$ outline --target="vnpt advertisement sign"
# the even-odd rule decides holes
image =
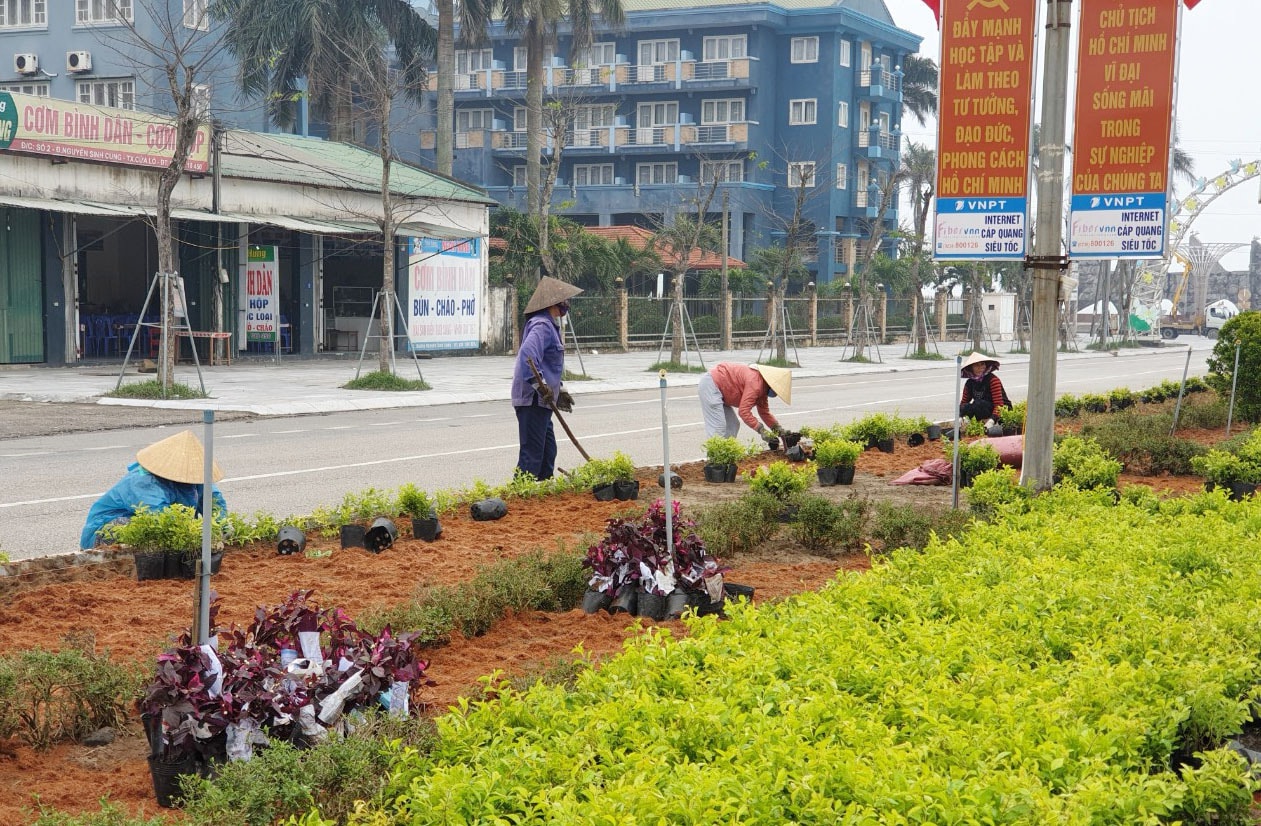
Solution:
[[[936,259],[1022,259],[1026,253],[1031,109],[1037,9],[1037,0],[945,0],[941,12],[941,52],[937,187],[934,253]]]
[[[246,308],[245,321],[247,342],[278,342],[280,334],[278,248],[274,246],[250,246],[247,253],[246,276],[244,284]]]
[[[1073,257],[1160,258],[1165,253],[1174,77],[1179,17],[1179,0],[1082,0],[1079,34],[1069,249]]]
[[[54,99],[0,91],[0,150],[145,167],[167,168],[174,156],[177,129],[174,120],[131,110],[115,109]],[[209,167],[209,130],[201,125],[194,134],[192,149],[184,168],[188,172],[206,172]]]
[[[480,297],[482,281],[482,264],[479,239],[447,240],[414,237],[409,239],[409,307],[408,330],[409,346],[414,350],[441,350],[476,349],[480,347]]]

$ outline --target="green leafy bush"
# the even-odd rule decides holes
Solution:
[[[846,438],[866,445],[893,438],[895,434],[894,418],[888,414],[880,413],[871,413],[849,424],[846,428]]]
[[[841,439],[833,439],[822,442],[816,442],[814,458],[819,467],[845,467],[855,465],[858,458],[866,447],[858,442]]]
[[[1261,312],[1247,311],[1229,319],[1222,327],[1207,363],[1208,371],[1205,382],[1223,397],[1229,397],[1234,384],[1236,414],[1248,422],[1261,422]],[[1238,381],[1235,381],[1235,357],[1237,345],[1239,350],[1238,365]]]
[[[810,486],[813,474],[812,468],[808,465],[797,467],[785,461],[780,460],[757,468],[750,476],[749,483],[750,490],[770,494],[780,501],[786,503],[791,501]]]
[[[1015,402],[1012,407],[1001,408],[998,412],[999,423],[1006,428],[1007,427],[1023,429],[1027,414],[1027,401]]]
[[[1106,417],[1096,417],[1083,425],[1080,436],[1094,438],[1104,452],[1120,461],[1128,472],[1147,475],[1157,475],[1164,473],[1183,475],[1191,473],[1191,458],[1205,452],[1206,448],[1196,442],[1170,435],[1173,422],[1172,413],[1161,411],[1141,416],[1128,410]],[[1189,406],[1185,412],[1190,412],[1195,406]]]
[[[928,546],[935,536],[942,541],[962,534],[972,519],[966,512],[949,508],[902,504],[886,501],[876,502],[870,530],[872,539],[879,542],[884,553],[889,553],[898,548],[922,550]]]
[[[967,486],[977,475],[998,467],[1000,463],[1000,458],[997,452],[990,444],[981,442],[959,443],[959,473],[961,486]],[[943,449],[945,457],[948,461],[953,461],[954,442],[944,442]]]
[[[413,483],[408,482],[401,486],[398,491],[396,510],[415,519],[424,519],[430,517],[434,510],[434,503],[431,497]]]
[[[705,440],[702,445],[705,452],[707,463],[715,465],[724,465],[735,464],[745,456],[745,449],[736,437],[714,436]]]
[[[1081,410],[1090,413],[1103,413],[1107,411],[1109,402],[1108,396],[1098,393],[1085,393],[1080,397],[1081,405]]]
[[[166,817],[159,815],[149,818],[129,815],[126,810],[106,798],[100,798],[99,810],[72,814],[51,809],[41,806],[37,817],[31,826],[169,826]]]
[[[422,391],[432,389],[423,379],[408,379],[387,371],[374,371],[362,375],[342,385],[342,389],[355,390],[382,391]]]
[[[142,504],[125,524],[108,524],[100,530],[101,535],[107,542],[119,544],[136,551],[165,551],[171,553],[181,553],[198,549],[202,544],[202,519],[192,507],[175,504],[154,512]],[[223,521],[216,519],[211,522],[211,536],[212,546],[221,547],[223,542]]]
[[[1018,475],[1014,468],[996,468],[977,474],[967,492],[967,499],[971,512],[984,519],[992,519],[1009,506],[1026,507],[1033,494],[1031,490],[1019,484]]]
[[[1063,418],[1073,418],[1079,415],[1081,408],[1081,400],[1073,394],[1065,394],[1056,399],[1054,407],[1055,416]]]
[[[1123,410],[1134,405],[1137,400],[1137,394],[1125,387],[1119,387],[1109,391],[1108,395],[1109,409],[1115,412]]]
[[[27,650],[0,657],[0,738],[15,736],[35,749],[42,750],[61,740],[79,738],[101,727],[121,725],[127,718],[127,710],[139,692],[144,677],[133,669],[92,652],[89,645],[77,647],[68,640],[62,651]]]
[[[575,471],[575,478],[582,479],[585,487],[592,487],[611,483],[617,481],[630,481],[634,479],[635,469],[633,461],[625,454],[620,451],[616,451],[611,459],[590,459]]]
[[[700,511],[696,520],[696,529],[706,549],[720,559],[728,560],[740,553],[749,551],[774,534],[778,527],[776,515],[782,508],[782,504],[771,494],[748,492],[735,501],[715,504]]]
[[[1095,439],[1076,436],[1065,436],[1058,439],[1054,445],[1052,459],[1053,473],[1062,482],[1066,482],[1083,489],[1104,488],[1115,489],[1121,469],[1121,463],[1110,457]]]
[[[826,550],[836,554],[862,549],[868,504],[867,500],[862,498],[851,498],[835,504],[822,496],[803,496],[790,530],[795,539],[808,548],[818,551]]]
[[[1228,487],[1234,482],[1255,484],[1261,481],[1261,477],[1256,466],[1246,461],[1238,455],[1227,451],[1214,449],[1192,459],[1191,464],[1194,471],[1205,478],[1206,482],[1222,487]]]

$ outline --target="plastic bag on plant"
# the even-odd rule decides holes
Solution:
[[[223,678],[223,667],[214,646],[208,643],[200,645],[200,649],[206,654],[210,664],[206,673],[210,675],[208,692],[211,697],[218,697],[222,694]]]
[[[323,656],[320,646],[320,632],[318,631],[299,631],[298,636],[303,655],[314,663],[318,663],[322,670]]]
[[[226,728],[227,742],[227,754],[229,761],[247,761],[252,758],[255,745],[267,745],[268,737],[260,730],[258,721],[248,717],[239,723],[229,723]]]
[[[722,573],[718,573],[704,578],[703,582],[711,603],[716,603],[722,601],[724,594],[724,579]]]
[[[410,683],[406,681],[393,681],[389,690],[389,715],[393,717],[406,717],[409,713],[409,699]]]
[[[327,737],[327,731],[323,725],[317,720],[315,707],[309,705],[304,707],[300,710],[299,717],[299,725],[303,734],[315,742],[321,741]],[[338,711],[340,714],[340,705]]]

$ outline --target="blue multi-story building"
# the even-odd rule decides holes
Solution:
[[[899,163],[902,112],[901,63],[920,43],[919,37],[896,27],[882,0],[626,0],[627,21],[618,31],[601,30],[581,58],[571,58],[564,31],[553,55],[544,61],[546,98],[572,112],[564,135],[552,134],[544,154],[561,157],[551,204],[555,213],[589,225],[655,224],[679,210],[693,211],[715,177],[721,182],[708,210],[716,218],[727,195],[731,254],[741,258],[752,248],[775,243],[799,201],[810,229],[808,264],[820,284],[847,277],[878,208],[877,182]],[[457,52],[454,175],[481,184],[502,203],[525,209],[526,50],[516,33],[494,26],[487,46]],[[421,131],[422,151],[433,152],[434,131]],[[896,202],[884,219],[896,224]]]

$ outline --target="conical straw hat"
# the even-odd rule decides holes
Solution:
[[[759,372],[778,398],[782,399],[785,404],[791,404],[791,384],[792,376],[789,369],[759,364],[754,364],[750,367]]]
[[[971,354],[961,363],[961,371],[966,371],[969,367],[978,363],[988,363],[993,365],[992,370],[997,370],[1001,363],[995,358],[979,351]]]
[[[204,454],[202,444],[192,432],[187,430],[144,448],[137,453],[136,459],[140,466],[154,475],[176,482],[188,484],[202,483],[204,476]],[[217,463],[213,463],[212,472],[213,481],[217,482],[223,478],[223,474]]]
[[[545,309],[567,300],[583,292],[582,289],[549,276],[543,276],[525,308],[526,314]]]

